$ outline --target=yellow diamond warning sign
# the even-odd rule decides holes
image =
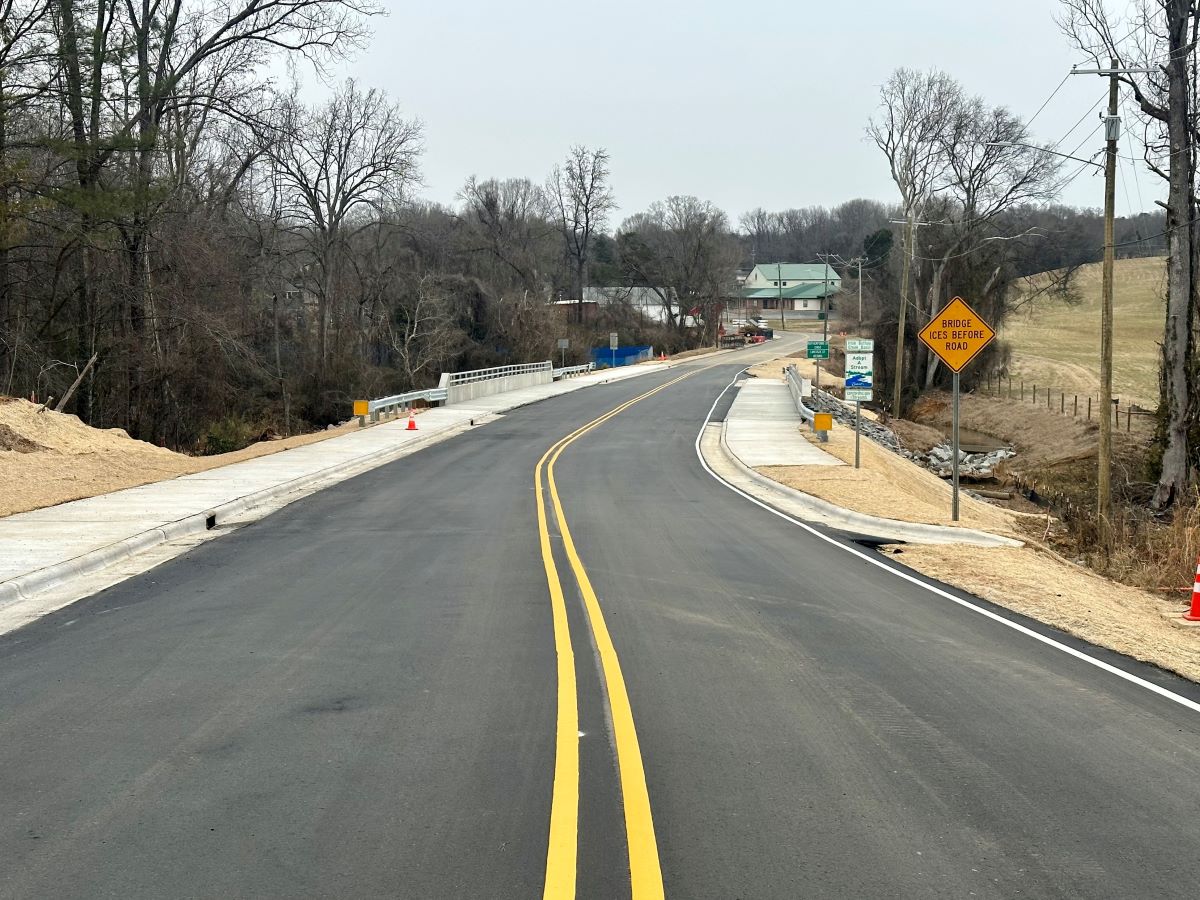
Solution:
[[[919,334],[920,339],[954,372],[960,372],[995,336],[994,329],[959,297],[954,297]]]

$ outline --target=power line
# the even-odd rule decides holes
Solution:
[[[1105,94],[1090,107],[1070,129],[1060,139],[1050,146],[1050,149],[1057,149],[1085,120],[1098,107],[1107,99],[1107,95]]]
[[[1104,123],[1101,122],[1087,135],[1073,151],[1071,155],[1077,154],[1083,147],[1087,143],[1095,136],[1100,129],[1104,127]]]
[[[1140,187],[1140,181],[1137,175],[1136,163],[1132,162],[1132,138],[1129,137],[1129,132],[1127,128],[1125,135],[1127,141],[1127,145],[1130,145],[1130,157],[1131,163],[1134,167],[1134,174],[1133,178],[1139,200],[1138,213],[1145,212],[1145,206]]]
[[[1144,243],[1160,237],[1168,236],[1174,231],[1189,227],[1200,220],[1200,215],[1189,220],[1155,234],[1139,238],[1134,240],[1118,243],[1114,243],[1113,247],[1121,247]]]
[[[1071,77],[1069,71],[1059,84],[1051,93],[1034,114],[1025,124],[1025,129],[1028,129]]]
[[[1127,184],[1127,180],[1124,174],[1124,166],[1118,165],[1116,168],[1120,179],[1123,192],[1126,200],[1127,210],[1127,215],[1132,219],[1133,211]]]

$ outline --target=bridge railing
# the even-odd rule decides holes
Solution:
[[[455,373],[443,373],[438,387],[448,391],[447,404],[452,405],[469,401],[481,397],[513,390],[552,382],[554,377],[552,361],[548,361],[500,366]]]
[[[365,401],[354,401],[354,414],[359,417],[359,427],[379,421],[381,417],[408,409],[416,401],[451,404],[506,391],[543,383],[592,371],[595,367],[593,363],[557,368],[550,361],[509,365],[451,373],[443,373],[438,387],[416,391]]]
[[[448,388],[485,381],[549,372],[553,373],[553,367],[550,361],[501,366],[455,373],[443,373],[439,387]]]

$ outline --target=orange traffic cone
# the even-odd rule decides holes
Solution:
[[[1184,614],[1183,618],[1189,621],[1200,622],[1200,558],[1198,558],[1197,567],[1192,596],[1191,607],[1189,611]]]
[[[408,421],[406,430],[410,431],[414,431],[418,430],[416,424],[413,410],[410,408],[408,412]]]

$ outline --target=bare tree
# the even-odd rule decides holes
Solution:
[[[415,385],[438,371],[466,343],[466,337],[454,324],[452,313],[435,276],[425,275],[417,279],[406,301],[399,304],[392,329],[392,347],[410,384]]]
[[[375,224],[372,218],[355,219],[358,213],[372,211],[379,215],[405,197],[407,191],[418,179],[417,163],[421,149],[421,124],[404,118],[383,92],[373,89],[362,91],[349,79],[327,103],[311,110],[292,104],[282,124],[271,134],[270,157],[277,169],[284,196],[285,215],[294,230],[307,241],[319,276],[315,281],[317,297],[317,372],[323,375],[328,358],[328,333],[331,316],[340,313],[337,294],[345,245],[362,228]]]
[[[583,295],[587,280],[587,267],[593,236],[605,227],[609,215],[616,206],[609,183],[609,155],[603,147],[593,151],[582,145],[572,147],[563,165],[555,165],[548,180],[547,191],[553,205],[557,224],[563,239],[565,252],[572,269],[572,288],[578,303],[578,321],[583,321]]]
[[[626,219],[618,234],[621,262],[633,283],[652,289],[659,296],[667,323],[677,331],[682,332],[689,310],[696,309],[714,339],[719,311],[724,301],[735,289],[733,275],[737,265],[739,250],[725,213],[710,203],[691,196],[672,196],[665,201],[652,204],[649,210]]]
[[[944,277],[951,260],[976,253],[983,244],[995,241],[1017,240],[1028,235],[1031,230],[1006,231],[1005,213],[1024,204],[1045,202],[1053,198],[1058,190],[1059,159],[1036,146],[1022,142],[1026,130],[1022,120],[1003,107],[989,108],[981,98],[959,97],[939,135],[940,173],[933,185],[939,221],[939,254],[931,263],[924,310],[927,318],[933,318],[949,298],[944,295]],[[924,389],[932,388],[938,365],[938,357],[926,352]]]
[[[900,193],[908,223],[899,309],[893,390],[892,415],[901,413],[910,268],[914,261],[914,239],[915,221],[933,194],[946,165],[943,136],[952,113],[962,102],[962,88],[944,73],[935,71],[925,73],[902,68],[897,69],[882,88],[879,120],[869,120],[867,133],[887,157],[892,178]]]
[[[1067,35],[1100,67],[1147,70],[1116,75],[1130,89],[1146,127],[1146,161],[1150,169],[1167,181],[1166,228],[1168,239],[1168,290],[1160,370],[1160,402],[1162,457],[1160,473],[1152,503],[1156,509],[1166,510],[1182,495],[1197,457],[1196,448],[1189,446],[1189,431],[1200,422],[1200,391],[1195,374],[1197,309],[1200,304],[1198,208],[1196,193],[1197,142],[1200,132],[1197,120],[1197,45],[1200,28],[1200,10],[1192,0],[1137,0],[1130,6],[1130,22],[1117,20],[1102,0],[1064,0],[1060,24]]]
[[[553,238],[554,227],[550,220],[551,206],[544,190],[528,179],[479,180],[473,175],[467,181],[459,195],[465,206],[463,214],[472,232],[479,240],[471,248],[486,252],[512,274],[523,289],[541,292],[548,241]]]

